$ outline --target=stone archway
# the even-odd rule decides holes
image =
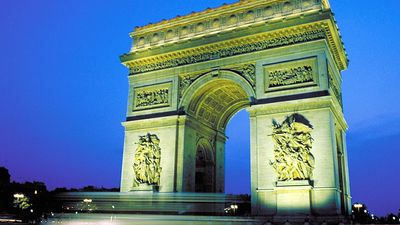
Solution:
[[[342,215],[350,209],[350,199],[345,141],[346,123],[343,116],[341,96],[341,71],[347,68],[348,61],[329,4],[325,1],[305,1],[301,4],[288,4],[277,0],[267,1],[239,1],[240,7],[233,5],[140,28],[131,33],[134,43],[130,52],[120,57],[123,63],[129,68],[129,91],[127,119],[124,123],[125,137],[121,187],[122,192],[136,191],[145,186],[156,187],[161,192],[181,192],[210,191],[223,194],[224,186],[225,128],[231,117],[241,109],[246,108],[250,114],[251,201],[253,214],[277,216],[294,215]],[[200,188],[200,171],[212,174],[212,182]],[[141,150],[147,158],[143,161],[149,164],[142,167],[134,152]],[[310,121],[308,125],[296,120],[295,113]],[[135,164],[140,169],[147,170],[136,173],[131,166]],[[235,23],[230,23],[228,18],[236,18]],[[296,173],[287,171],[296,168]],[[135,179],[144,183],[135,184]],[[136,179],[136,174],[144,178]],[[336,140],[335,135],[342,137]]]
[[[182,177],[182,191],[191,192],[215,192],[219,193],[224,192],[225,168],[225,144],[226,140],[225,131],[226,126],[232,116],[238,111],[251,105],[251,101],[254,97],[254,90],[249,82],[240,74],[226,70],[216,70],[204,74],[194,81],[182,96],[180,109],[186,112],[185,118],[186,126],[183,141],[188,144],[184,146],[184,155]],[[205,182],[201,187],[199,181],[207,173],[213,182]],[[203,144],[198,144],[201,139]],[[199,167],[198,164],[206,164]],[[207,157],[214,160],[207,160]]]
[[[229,119],[237,112],[242,109],[251,105],[251,102],[255,95],[254,90],[249,82],[239,74],[228,70],[217,70],[204,74],[194,82],[184,94],[181,101],[181,106],[188,115],[206,124],[219,131],[224,132]]]
[[[214,158],[215,158],[213,149],[210,144],[206,139],[201,139],[198,143],[196,148],[196,152],[195,181],[195,192],[215,192],[215,162]]]

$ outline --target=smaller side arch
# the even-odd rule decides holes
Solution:
[[[215,163],[215,153],[214,149],[209,141],[205,138],[201,138],[196,145],[196,155],[195,178],[195,192],[215,192],[215,180],[216,176]]]

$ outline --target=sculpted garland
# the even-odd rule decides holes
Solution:
[[[160,185],[160,177],[162,168],[160,163],[161,161],[161,149],[159,146],[160,139],[154,134],[148,134],[139,137],[139,141],[137,144],[138,146],[135,153],[134,161],[134,165],[133,165],[135,177],[134,180],[134,187],[138,186],[141,184],[156,185]]]
[[[293,114],[285,119],[281,125],[277,121],[273,121],[273,130],[272,137],[274,144],[274,161],[269,161],[277,173],[278,179],[279,181],[302,180],[307,180],[312,178],[312,174],[315,162],[314,157],[311,153],[313,139],[311,138],[312,126],[300,120],[306,121],[305,118],[297,114]]]

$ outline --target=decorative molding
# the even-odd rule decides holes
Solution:
[[[250,43],[246,43],[246,40],[236,40],[226,44],[227,45],[231,44],[231,46],[225,47],[225,46],[217,48],[222,44],[216,44],[212,47],[203,47],[206,51],[199,53],[195,50],[197,49],[187,50],[189,54],[187,56],[171,58],[175,54],[170,53],[161,57],[153,62],[146,63],[145,60],[139,60],[132,62],[126,62],[130,70],[130,75],[153,71],[201,62],[213,60],[237,55],[280,47],[295,44],[318,40],[325,39],[325,29],[318,29],[302,32],[276,36],[268,35],[262,36],[258,38],[248,38],[247,42],[259,39],[262,41],[255,41]],[[184,55],[185,51],[182,53],[178,55]],[[168,60],[161,60],[166,58]]]
[[[200,37],[217,31],[222,31],[234,27],[244,27],[274,19],[288,17],[303,15],[309,13],[314,13],[321,10],[328,10],[330,7],[326,5],[324,0],[288,0],[284,1],[276,0],[259,1],[255,0],[243,0],[236,3],[226,5],[213,9],[208,9],[204,11],[185,16],[181,16],[168,20],[164,20],[158,23],[148,25],[141,27],[136,27],[134,32],[130,33],[135,42],[132,48],[132,52],[142,50],[150,47],[173,43],[190,38]],[[156,42],[154,36],[158,36]]]
[[[134,92],[133,111],[158,107],[162,107],[169,106],[171,101],[170,90],[171,86],[170,83],[165,83],[167,84],[151,85],[153,86],[134,88]]]
[[[342,94],[339,84],[335,81],[334,76],[333,78],[334,74],[330,71],[332,70],[328,69],[329,81],[329,86],[332,90],[336,98],[341,106],[343,107]]]
[[[314,156],[311,154],[312,144],[313,140],[311,134],[313,127],[305,117],[299,114],[293,114],[289,116],[280,124],[274,120],[273,123],[273,128],[272,139],[274,143],[274,161],[270,161],[270,165],[277,171],[278,181],[308,180],[312,178],[312,173],[314,168],[315,162]]]
[[[157,135],[148,133],[145,135],[139,136],[138,146],[135,152],[133,167],[134,171],[134,182],[133,186],[136,187],[141,184],[154,185],[160,185],[160,177],[162,169],[161,166],[161,149],[159,146],[160,141]]]

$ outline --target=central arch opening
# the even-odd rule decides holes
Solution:
[[[220,79],[209,82],[197,91],[189,106],[189,115],[193,116],[199,121],[219,131],[224,132],[229,119],[239,110],[249,106],[249,97],[243,88],[231,80],[225,79]]]
[[[213,74],[204,75],[200,81],[196,81],[189,92],[184,98],[186,102],[186,113],[190,126],[186,132],[186,139],[193,143],[187,153],[192,159],[192,164],[186,162],[188,170],[186,173],[187,181],[186,186],[188,191],[203,192],[214,192],[219,193],[224,192],[228,194],[249,194],[250,190],[250,149],[249,140],[250,136],[249,125],[249,114],[244,109],[250,106],[250,100],[254,95],[253,89],[247,80],[238,74],[231,72],[222,73],[218,70],[219,74],[216,78]],[[228,124],[232,119],[234,132],[231,128],[228,137],[226,131]]]
[[[246,109],[242,109],[233,116],[228,123],[226,130],[227,141],[225,147],[225,194],[233,194],[237,195],[244,194],[250,195],[251,191],[250,164],[250,125],[249,114]]]

